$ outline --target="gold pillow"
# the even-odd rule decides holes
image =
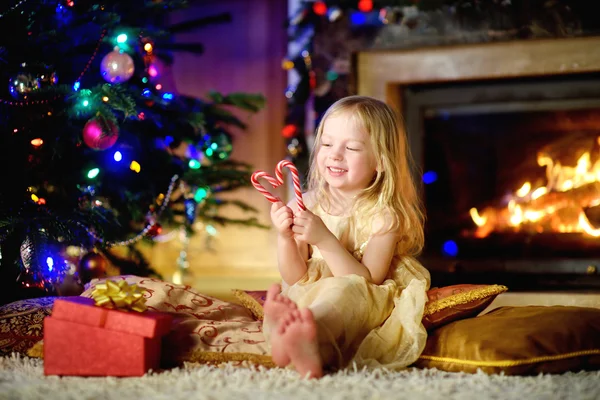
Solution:
[[[507,375],[532,375],[540,373],[561,373],[567,371],[592,370],[600,369],[600,309],[580,307],[550,306],[526,306],[522,307],[502,307],[482,316],[455,321],[430,332],[425,349],[414,366],[421,368],[436,368],[444,371],[473,373],[480,369],[484,372],[490,374],[503,372]]]

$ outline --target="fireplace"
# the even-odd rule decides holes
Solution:
[[[402,110],[412,152],[418,167],[414,177],[420,181],[427,215],[425,248],[420,260],[431,270],[433,285],[461,283],[502,283],[514,290],[573,289],[600,289],[600,106],[600,57],[592,50],[600,47],[599,38],[563,40],[492,44],[393,52],[369,52],[358,54],[357,82],[360,93],[382,98]],[[379,77],[374,71],[368,72],[369,68],[379,68]],[[382,65],[392,70],[382,74]]]

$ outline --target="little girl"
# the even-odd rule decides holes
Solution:
[[[269,289],[264,307],[264,332],[271,345],[273,361],[280,366],[292,365],[303,376],[320,377],[325,369],[339,369],[353,362],[359,366],[401,368],[414,362],[423,350],[426,340],[426,331],[421,322],[430,281],[429,272],[413,258],[423,247],[423,217],[409,167],[409,154],[406,137],[393,110],[381,101],[361,96],[351,96],[339,100],[328,109],[318,128],[311,163],[308,192],[304,195],[305,211],[298,210],[294,200],[287,205],[280,202],[272,204],[271,219],[278,233],[278,261],[283,287],[275,284]]]

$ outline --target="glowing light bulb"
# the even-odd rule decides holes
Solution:
[[[98,168],[94,168],[90,170],[89,170],[87,174],[87,176],[89,179],[93,179],[93,178],[97,177],[100,171],[100,169]]]
[[[138,173],[141,171],[141,167],[139,163],[138,162],[134,160],[135,161],[132,161],[130,165],[130,169],[135,172]]]

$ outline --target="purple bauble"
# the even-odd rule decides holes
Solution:
[[[102,76],[108,83],[121,83],[129,80],[132,76],[135,69],[133,59],[126,53],[122,52],[116,48],[111,53],[106,54],[102,60],[100,67]]]
[[[95,150],[105,150],[113,146],[117,140],[119,131],[117,126],[111,121],[101,117],[97,117],[89,120],[83,128],[83,141],[91,148]]]

